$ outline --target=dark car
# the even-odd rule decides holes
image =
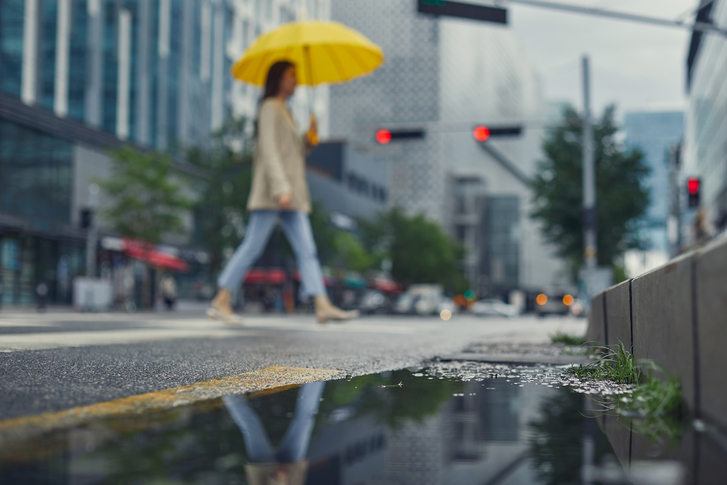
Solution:
[[[537,296],[536,301],[535,312],[538,317],[543,317],[549,314],[565,315],[569,315],[569,307],[573,304],[574,299],[571,295],[562,293],[554,293],[548,294],[542,293]]]

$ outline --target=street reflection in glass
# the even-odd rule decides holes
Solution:
[[[585,398],[568,390],[536,385],[516,386],[499,379],[465,382],[402,370],[338,381],[311,383],[277,392],[230,396],[170,410],[103,420],[33,438],[0,441],[0,484],[182,484],[358,484],[546,484],[581,483],[584,458],[596,466],[614,452],[593,418],[584,417]]]

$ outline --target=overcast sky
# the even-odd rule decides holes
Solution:
[[[569,100],[580,111],[582,107],[581,56],[588,53],[591,63],[592,93],[591,103],[594,114],[600,114],[608,104],[616,103],[620,120],[625,111],[648,109],[682,109],[686,106],[685,83],[686,58],[691,32],[686,29],[662,27],[518,5],[508,4],[510,27],[541,76],[545,100]],[[697,5],[697,0],[556,0],[561,2],[670,19],[674,19]]]

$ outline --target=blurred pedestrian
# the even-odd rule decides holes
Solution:
[[[177,295],[176,284],[175,279],[170,275],[165,275],[160,282],[160,291],[167,310],[172,311],[176,302]]]
[[[317,135],[317,127],[314,117],[307,133],[301,136],[294,120],[286,105],[286,100],[294,93],[297,83],[295,66],[291,62],[281,61],[272,65],[268,72],[264,93],[260,101],[255,128],[256,143],[253,166],[253,181],[247,207],[251,214],[244,240],[235,252],[218,279],[219,290],[207,311],[209,317],[239,324],[241,319],[234,314],[230,306],[231,293],[238,288],[247,271],[262,253],[278,220],[282,223],[283,229],[295,253],[305,292],[314,299],[317,320],[321,323],[331,320],[346,320],[358,316],[358,312],[346,312],[332,305],[327,295],[309,220],[311,205],[305,174],[305,157],[312,137]]]
[[[36,287],[36,298],[37,308],[38,312],[44,312],[46,308],[47,303],[48,291],[48,285],[42,280]]]

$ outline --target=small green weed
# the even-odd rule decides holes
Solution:
[[[559,331],[554,334],[550,335],[551,343],[555,344],[560,343],[571,346],[579,346],[585,343],[584,338],[572,335]]]
[[[614,411],[621,416],[632,419],[633,429],[653,441],[666,439],[673,444],[679,438],[681,430],[682,392],[678,378],[670,374],[650,360],[636,360],[620,341],[616,349],[604,346],[599,347],[603,356],[589,365],[570,368],[569,372],[582,379],[609,380],[617,383],[634,385],[633,391],[628,394],[622,394],[613,400],[597,401],[607,412]],[[655,371],[667,378],[663,380],[654,376]]]
[[[601,357],[588,365],[575,367],[568,370],[579,378],[584,379],[607,380],[622,384],[639,384],[642,374],[634,359],[633,354],[626,350],[622,342],[620,342],[615,350],[606,346],[597,347],[601,352]]]

